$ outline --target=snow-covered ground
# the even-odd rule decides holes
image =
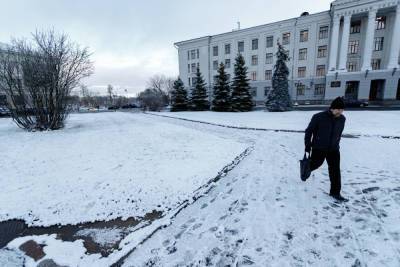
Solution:
[[[153,113],[156,114],[182,118],[210,123],[240,127],[268,129],[304,131],[308,124],[312,116],[317,111],[296,111],[281,113],[274,113],[263,111],[256,111],[252,112],[240,113],[225,112],[221,113],[211,112],[180,112],[176,113],[170,112]],[[400,136],[400,111],[345,111],[346,121],[346,126],[344,134],[363,135]]]
[[[151,239],[134,251],[126,261],[124,266],[317,266],[400,266],[400,181],[400,167],[398,163],[400,156],[400,142],[376,137],[344,138],[342,142],[342,170],[343,194],[350,198],[350,202],[344,205],[334,203],[325,192],[329,192],[329,179],[326,165],[314,173],[312,178],[304,184],[299,177],[298,162],[304,148],[302,134],[246,131],[227,129],[230,134],[254,139],[256,143],[254,151],[223,179],[217,188],[182,212],[171,225],[155,234]],[[215,131],[216,127],[210,126],[201,126]]]
[[[65,130],[51,132],[33,133],[24,132],[18,128],[8,119],[0,119],[0,185],[0,221],[17,218],[25,220],[29,225],[44,226],[59,224],[74,224],[99,220],[108,220],[119,217],[140,217],[154,210],[163,211],[190,197],[196,189],[218,174],[221,169],[247,148],[248,145],[184,127],[150,119],[146,115],[126,113],[101,113],[72,115]]]
[[[303,133],[253,131],[241,130],[149,115],[115,113],[122,117],[124,123],[131,120],[138,124],[162,126],[165,136],[176,129],[173,135],[181,133],[184,140],[191,140],[195,134],[215,141],[213,149],[218,150],[218,155],[207,162],[207,166],[221,157],[219,143],[226,149],[227,142],[239,146],[239,151],[250,144],[255,149],[225,176],[205,195],[185,208],[175,217],[167,216],[125,238],[120,245],[120,250],[105,258],[98,255],[86,255],[81,241],[61,242],[52,236],[26,237],[12,241],[8,247],[14,249],[31,238],[48,245],[43,248],[47,256],[61,265],[78,266],[108,266],[124,255],[129,255],[120,262],[125,266],[343,266],[400,266],[400,171],[400,139],[382,139],[379,135],[399,135],[398,113],[392,112],[355,113],[347,112],[347,133],[361,134],[361,138],[343,138],[341,146],[343,194],[351,200],[346,204],[337,204],[325,193],[329,191],[329,178],[326,164],[306,182],[300,181],[298,162],[304,152]],[[195,113],[161,113],[168,116],[181,116],[188,119],[235,126],[272,129],[274,124],[276,129],[303,130],[314,112],[295,113],[228,113],[226,119],[221,113],[199,112]],[[108,232],[94,233],[99,242],[112,242],[112,238],[119,235],[115,228]],[[0,259],[2,255],[17,263],[22,255],[0,250]],[[29,266],[36,266],[35,262],[28,260]],[[369,122],[362,123],[356,120],[363,118]],[[195,168],[196,164],[190,163],[189,169]],[[157,229],[155,234],[145,239]]]

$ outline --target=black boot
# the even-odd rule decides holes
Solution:
[[[334,194],[330,193],[330,196],[334,198],[336,200],[340,202],[348,202],[349,200],[343,197],[340,193],[338,194]]]

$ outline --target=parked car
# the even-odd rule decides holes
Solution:
[[[107,110],[117,110],[121,107],[117,106],[111,106],[107,108],[109,109]]]
[[[133,104],[126,104],[128,105],[124,105],[123,104],[122,109],[128,109],[137,108],[137,106]]]
[[[0,117],[6,116],[10,116],[11,114],[10,110],[6,107],[0,107]]]
[[[369,105],[368,101],[364,101],[355,99],[344,99],[346,109],[347,108],[352,108],[367,107]]]

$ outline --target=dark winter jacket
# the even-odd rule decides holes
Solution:
[[[311,148],[330,151],[335,150],[339,150],[340,146],[339,145],[345,124],[346,118],[342,115],[336,119],[330,110],[318,113],[313,116],[309,125],[305,131],[305,143],[306,151],[310,152]]]

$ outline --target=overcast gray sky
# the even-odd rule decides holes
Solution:
[[[145,88],[147,79],[154,74],[164,74],[168,76],[178,76],[178,61],[177,52],[173,45],[174,42],[230,31],[236,27],[236,22],[240,21],[243,29],[249,27],[299,16],[304,11],[314,13],[330,9],[330,0],[251,0],[247,1],[231,0],[203,0],[199,1],[183,0],[148,0],[144,1],[126,0],[0,0],[1,8],[0,23],[1,27],[0,36],[0,42],[8,43],[11,37],[27,37],[37,29],[53,29],[69,34],[72,40],[83,46],[88,46],[93,53],[93,59],[95,63],[95,74],[85,81],[88,86],[101,90],[109,84],[126,89],[129,94],[133,94]]]

